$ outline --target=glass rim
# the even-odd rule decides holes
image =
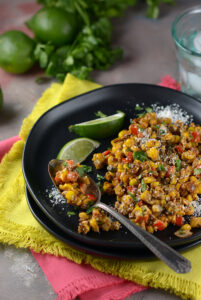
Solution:
[[[201,13],[201,5],[196,5],[198,6],[194,6],[185,10],[180,14],[176,17],[172,24],[171,33],[175,43],[176,43],[176,45],[184,50],[190,54],[198,57],[201,58],[201,52],[200,54],[197,52],[193,50],[191,50],[187,47],[181,44],[176,33],[176,26],[179,22],[184,17],[187,15],[199,12]]]

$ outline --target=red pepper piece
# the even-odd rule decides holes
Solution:
[[[88,198],[93,201],[96,201],[96,197],[92,194],[86,194],[87,198]]]
[[[128,192],[132,192],[133,191],[133,187],[131,186],[127,186],[127,190]]]
[[[138,203],[138,206],[142,206],[144,204],[142,200],[141,199]]]
[[[79,174],[77,172],[73,171],[68,171],[68,172],[66,176],[67,183],[68,181],[72,182],[76,182],[78,180],[79,176]]]
[[[135,135],[139,134],[138,133],[138,127],[137,126],[132,124],[131,126],[130,124],[130,129],[132,134]]]
[[[192,132],[193,142],[197,142],[196,143],[200,141],[200,137],[198,132]]]
[[[183,225],[183,217],[181,216],[177,216],[176,219],[176,225],[180,227]]]
[[[128,162],[132,162],[133,160],[133,152],[128,152],[130,151],[126,152],[126,157],[127,155]]]
[[[106,156],[111,153],[111,149],[110,151],[109,149],[104,152],[103,153],[104,156]]]
[[[175,148],[181,155],[184,151],[182,145],[180,144],[181,145],[177,145]]]
[[[140,214],[138,215],[137,216],[135,222],[138,223],[142,223],[143,222],[147,223],[149,218],[149,216],[147,215],[144,216]]]
[[[169,167],[165,175],[166,177],[170,177],[172,173],[173,175],[175,172],[175,166],[170,166],[172,167]]]
[[[155,226],[153,227],[155,227],[160,231],[164,230],[166,227],[164,223],[160,220],[156,220],[158,221],[155,221],[153,225]]]

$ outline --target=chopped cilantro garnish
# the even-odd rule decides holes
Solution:
[[[101,111],[97,111],[95,114],[96,116],[101,118],[106,117],[108,116]]]
[[[199,168],[200,169],[196,169],[198,168],[194,169],[194,175],[200,175],[201,173],[201,169]]]
[[[137,151],[133,153],[133,156],[134,160],[138,160],[142,162],[146,161],[147,160],[148,160],[147,154],[145,152],[141,151]]]
[[[101,182],[99,182],[101,181],[97,182],[97,185],[101,192],[103,192],[103,186]]]
[[[105,177],[99,174],[97,174],[97,180],[102,181],[100,180],[105,180]]]
[[[145,130],[139,126],[138,125],[138,129],[141,133],[142,132]]]
[[[88,207],[86,211],[87,214],[91,213],[94,207],[93,208],[94,202],[95,201],[91,201],[88,203]]]
[[[161,164],[158,166],[158,170],[161,171],[165,171],[165,167]]]
[[[94,201],[90,201],[89,203],[88,201],[88,208],[92,206],[94,203]]]
[[[65,161],[63,164],[64,167],[67,167],[67,163]]]
[[[159,129],[160,127],[159,123],[158,125],[156,125],[153,127]]]
[[[135,110],[139,111],[143,109],[139,104],[136,104]]]
[[[131,164],[130,163],[126,163],[126,166],[129,170],[131,168]]]
[[[141,181],[141,191],[144,192],[147,188],[147,186],[143,178]]]
[[[181,169],[181,160],[180,159],[176,159],[175,161],[176,171],[180,171]]]
[[[147,107],[145,108],[146,112],[147,112],[151,113],[153,110],[151,107]]]
[[[85,165],[81,165],[81,166],[75,168],[76,172],[81,176],[79,177],[83,177],[85,173],[88,173],[92,171],[92,167],[90,166]]]
[[[130,192],[128,192],[128,193],[131,197],[133,201],[138,202],[137,198]]]
[[[146,114],[146,112],[144,112],[140,114],[137,114],[138,117],[144,117]]]
[[[86,211],[87,214],[93,213],[92,212],[95,207],[91,206],[92,207],[89,207]]]
[[[69,216],[75,215],[75,212],[71,211],[68,211],[67,214]]]
[[[161,135],[165,134],[165,130],[161,130],[159,131]]]

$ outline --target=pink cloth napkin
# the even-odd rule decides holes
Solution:
[[[131,295],[131,294],[139,292],[147,288],[145,287],[128,281],[115,276],[105,274],[94,269],[91,266],[83,264],[79,265],[64,258],[46,254],[44,255],[31,251],[33,255],[51,284],[58,296],[58,300],[71,300],[79,296],[81,300],[121,300]],[[0,162],[3,156],[3,155],[7,153],[11,147],[20,137],[16,136],[0,142]]]
[[[79,265],[66,259],[67,258],[58,257],[46,254],[44,255],[36,253],[33,250],[32,253],[38,263],[58,296],[58,300],[72,300],[78,296],[82,300],[120,300],[124,299],[132,294],[139,292],[146,289],[146,287],[137,284],[120,278],[115,276],[104,274],[92,268],[91,266],[83,264]],[[5,153],[7,153],[11,147],[19,138],[16,136],[0,142],[0,161]],[[158,85],[180,90],[180,85],[170,76],[168,75],[164,77]]]

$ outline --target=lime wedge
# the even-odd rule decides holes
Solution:
[[[117,134],[122,127],[125,116],[125,113],[124,113],[120,111],[118,113],[106,117],[100,118],[77,124],[69,126],[69,130],[81,136],[91,138],[98,139],[107,138],[116,134]]]
[[[70,159],[74,160],[75,163],[80,163],[86,159],[90,153],[100,146],[100,143],[91,139],[85,138],[78,138],[70,141],[63,146],[59,152],[57,158],[60,159],[65,160]]]

